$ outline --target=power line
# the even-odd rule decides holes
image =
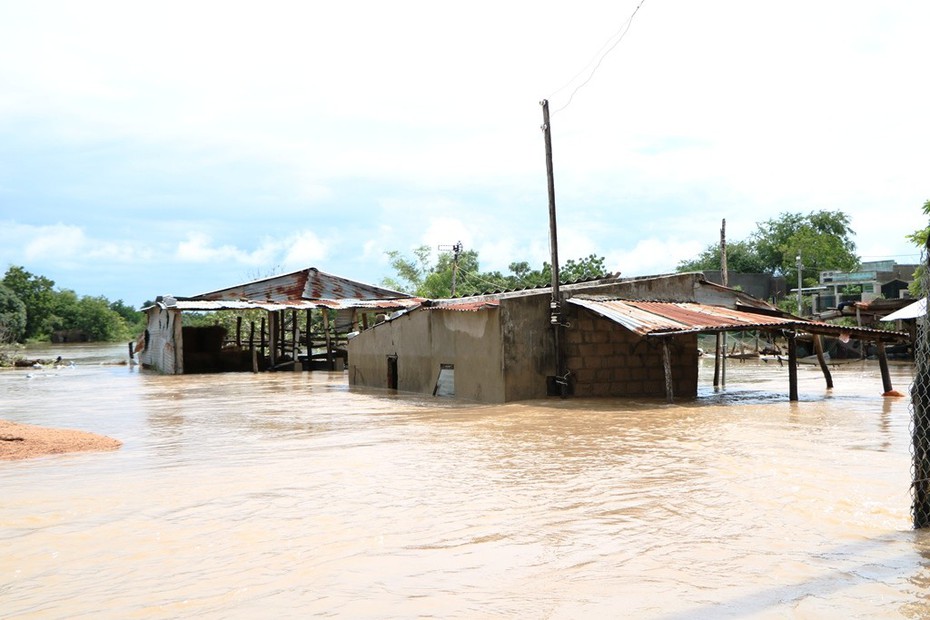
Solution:
[[[607,41],[592,61],[590,61],[586,67],[594,64],[587,78],[573,90],[566,103],[561,107],[553,111],[554,114],[567,108],[571,103],[575,95],[579,90],[590,82],[598,68],[609,53],[618,46],[628,32],[632,21],[646,0],[641,0],[630,16],[626,21]],[[583,73],[586,69],[582,69],[564,85],[554,92],[553,96],[563,90]]]

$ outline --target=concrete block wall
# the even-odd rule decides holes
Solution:
[[[574,396],[625,396],[666,397],[662,344],[659,339],[641,337],[618,324],[582,308],[575,308],[569,314],[570,328],[565,329],[562,348],[567,369],[571,371],[570,381]],[[674,397],[695,397],[697,392],[698,358],[696,333],[673,337],[670,342],[670,352]]]

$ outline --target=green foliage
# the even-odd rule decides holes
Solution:
[[[413,250],[414,257],[406,257],[398,251],[386,252],[397,276],[384,278],[381,283],[388,287],[422,297],[437,299],[451,297],[453,274],[455,270],[456,296],[478,294],[496,291],[530,288],[550,285],[552,277],[551,266],[545,262],[540,269],[532,269],[526,260],[509,264],[509,274],[503,274],[498,271],[481,272],[478,253],[472,250],[459,253],[457,265],[453,253],[440,253],[435,264],[430,265],[431,247],[423,245]],[[567,260],[559,271],[560,284],[608,275],[604,265],[605,258],[592,254],[584,258]]]
[[[24,337],[27,320],[27,311],[25,305],[14,292],[4,285],[0,283],[0,344],[14,343],[19,341]]]
[[[727,267],[729,272],[740,273],[764,273],[766,269],[764,264],[752,245],[749,241],[739,241],[727,244]],[[676,269],[680,272],[699,271],[714,271],[722,269],[719,244],[711,244],[695,259],[680,262]]]
[[[131,338],[144,328],[144,314],[124,304],[122,300],[112,303],[103,296],[88,296],[78,297],[74,291],[66,289],[54,290],[54,282],[46,277],[34,275],[19,266],[10,266],[0,285],[0,325],[8,321],[4,309],[16,305],[4,296],[2,291],[6,291],[22,304],[25,314],[25,324],[14,336],[17,341],[48,339],[52,332],[60,330],[79,330],[95,341],[114,341]]]
[[[922,263],[915,272],[913,280],[909,286],[909,292],[916,297],[921,297],[926,295],[926,291],[923,290],[922,283],[926,275],[926,267]],[[905,237],[919,247],[923,249],[928,247],[928,239],[930,239],[930,224],[927,227],[917,230],[913,233]],[[922,209],[925,215],[930,217],[930,200],[924,202]]]
[[[751,240],[767,272],[786,277],[790,283],[797,281],[797,255],[801,256],[805,273],[810,274],[803,281],[805,285],[816,283],[819,272],[827,270],[852,271],[858,266],[859,260],[855,253],[855,244],[851,238],[854,233],[849,226],[849,216],[840,211],[817,211],[809,214],[783,213],[777,218],[757,224],[757,229],[752,235]]]
[[[25,304],[27,311],[27,319],[23,339],[33,339],[47,334],[50,330],[50,321],[53,311],[55,293],[53,289],[55,282],[42,276],[33,275],[20,266],[11,266],[6,273],[2,282],[9,289]]]
[[[859,260],[855,253],[854,232],[850,227],[849,217],[844,212],[821,210],[807,214],[793,213],[782,213],[779,217],[759,223],[749,239],[727,244],[727,261],[728,271],[739,273],[767,273],[777,276],[783,276],[790,282],[797,282],[797,256],[801,255],[804,272],[807,276],[804,280],[805,285],[816,284],[820,270],[851,271],[858,266]],[[719,270],[721,266],[718,244],[711,244],[695,259],[679,263],[677,271],[687,271]]]

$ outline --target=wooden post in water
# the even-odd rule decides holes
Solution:
[[[662,338],[663,356],[663,363],[666,395],[668,403],[673,403],[674,399],[673,386],[673,381],[668,338]]]
[[[715,361],[714,370],[713,386],[715,389],[719,387],[720,375],[720,366],[721,356],[722,338],[721,340],[722,333],[718,332],[716,335],[714,357]]]
[[[266,317],[263,316],[261,320],[260,329],[260,356],[263,361],[265,357],[266,339]]]
[[[726,236],[725,228],[726,223],[724,218],[721,225],[720,236],[721,279],[722,286],[728,287],[728,272],[727,259]],[[725,388],[726,384],[726,367],[727,345],[727,334],[725,331],[720,333],[720,339],[717,345],[723,350],[720,359],[720,387]]]
[[[257,355],[254,338],[255,330],[255,322],[251,320],[250,324],[249,343],[249,348],[252,366],[252,372],[257,374],[258,370],[258,362]]]
[[[788,346],[789,398],[790,401],[798,401],[798,378],[797,353],[796,332],[790,331],[786,333]]]
[[[814,347],[819,364],[825,378],[827,388],[831,389],[834,387],[831,373],[825,360],[821,334],[813,334]]]
[[[877,354],[879,362],[883,386],[883,394],[887,394],[893,390],[884,343],[880,340],[876,341]]]
[[[313,359],[313,327],[312,323],[313,315],[313,308],[307,308],[307,330],[305,331],[307,342],[307,361],[312,363]]]
[[[325,308],[321,310],[322,314],[326,345],[326,358],[329,371],[330,370],[334,370],[334,362],[332,342],[330,331],[330,327],[329,310]]]

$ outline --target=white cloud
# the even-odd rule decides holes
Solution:
[[[281,245],[284,252],[284,264],[288,267],[299,268],[312,266],[327,257],[329,250],[328,243],[320,240],[316,234],[308,230],[297,233],[283,241]]]
[[[88,242],[82,229],[76,226],[58,224],[53,226],[33,227],[23,227],[29,238],[25,243],[24,255],[27,260],[33,261],[41,259],[49,261],[58,261],[79,258],[88,246]]]
[[[605,258],[608,271],[620,272],[625,276],[652,275],[673,272],[678,263],[684,260],[694,258],[702,251],[706,244],[698,241],[683,241],[679,239],[660,239],[650,238],[640,240],[632,250],[624,250],[609,252]]]

